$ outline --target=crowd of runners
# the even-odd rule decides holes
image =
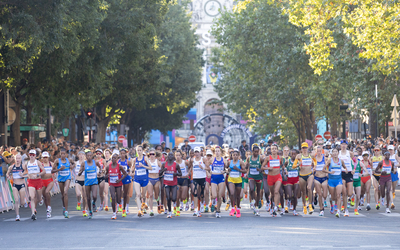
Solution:
[[[145,143],[129,149],[107,144],[87,145],[79,147],[65,142],[57,146],[46,147],[42,145],[27,145],[23,148],[2,149],[2,160],[9,164],[5,176],[12,184],[12,190],[15,203],[16,221],[20,221],[19,208],[28,189],[33,221],[37,219],[37,206],[45,204],[48,218],[52,217],[51,198],[50,191],[56,181],[59,185],[63,207],[62,215],[67,219],[69,209],[82,211],[84,217],[92,218],[97,211],[112,211],[112,220],[116,219],[119,212],[122,218],[130,214],[129,205],[130,198],[134,195],[137,208],[137,216],[164,214],[169,218],[181,216],[181,212],[193,212],[193,216],[202,217],[202,213],[215,213],[215,218],[221,218],[221,208],[229,212],[229,216],[241,217],[241,202],[249,201],[251,210],[255,216],[260,216],[260,209],[264,209],[274,217],[285,214],[298,215],[298,199],[302,201],[300,211],[304,214],[313,214],[317,209],[320,216],[324,216],[325,209],[337,217],[349,216],[350,210],[357,216],[361,210],[384,209],[387,214],[394,208],[395,188],[399,181],[398,173],[400,148],[396,140],[378,140],[373,144],[367,140],[349,143],[345,140],[336,139],[328,141],[319,140],[312,145],[302,142],[300,150],[291,149],[287,146],[261,141],[249,147],[231,148],[227,145],[198,147],[192,149],[185,144],[181,149],[175,148],[171,150],[163,144],[152,147]],[[77,204],[72,206],[68,203],[68,191],[71,181],[75,182]],[[373,199],[371,202],[371,186],[373,190]],[[240,153],[244,148],[248,148],[246,152]],[[28,188],[24,187],[26,177]]]

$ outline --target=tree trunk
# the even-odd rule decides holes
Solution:
[[[106,129],[111,119],[111,118],[115,113],[114,109],[112,109],[109,113],[107,117],[106,116],[106,105],[102,105],[104,106],[97,107],[96,110],[97,125],[96,142],[98,143],[103,142],[105,141]]]
[[[14,111],[15,109],[16,117],[14,122],[11,126],[11,135],[10,142],[12,146],[20,146],[21,144],[20,128],[21,116],[21,111],[22,103],[15,101],[16,107],[15,105]]]
[[[378,135],[376,133],[376,117],[377,119],[376,113],[376,109],[370,109],[369,112],[369,128],[370,134],[372,138],[377,138]]]
[[[76,124],[77,120],[73,114],[72,113],[71,122],[70,134],[71,134],[70,138],[73,143],[74,143],[78,142],[76,140]]]
[[[32,113],[33,107],[30,102],[30,101],[29,97],[27,100],[28,102],[26,108],[26,123],[28,124],[32,124]]]
[[[333,136],[337,137],[338,135],[338,127],[337,120],[331,120],[331,134],[332,138]]]

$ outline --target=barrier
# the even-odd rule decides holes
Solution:
[[[13,204],[13,200],[11,194],[11,190],[10,190],[8,181],[3,177],[1,177],[0,180],[0,212],[9,211],[13,209],[14,208]]]

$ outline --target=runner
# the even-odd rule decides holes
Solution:
[[[98,148],[95,152],[95,161],[97,161],[99,162],[101,166],[100,171],[98,174],[98,181],[100,200],[100,204],[99,211],[103,211],[103,207],[105,195],[104,196],[105,185],[104,168],[103,160],[104,160],[103,156],[103,152],[102,149]],[[93,212],[97,212],[97,208],[96,210]]]
[[[395,207],[394,202],[396,186],[399,179],[397,171],[399,165],[399,156],[395,154],[394,147],[393,145],[389,145],[388,148],[388,149],[390,153],[390,157],[389,159],[393,162],[394,166],[394,168],[396,171],[391,173],[392,187],[391,187],[392,192],[391,201],[392,199],[391,205],[391,209],[394,209]]]
[[[386,197],[386,213],[391,213],[390,209],[389,208],[392,183],[391,174],[393,172],[397,173],[396,169],[394,168],[394,164],[390,159],[390,153],[391,152],[387,151],[384,154],[384,159],[380,162],[379,163],[376,169],[376,171],[381,171],[380,182],[380,191],[382,199]]]
[[[76,161],[75,166],[76,179],[75,180],[75,190],[78,203],[77,205],[77,209],[79,212],[82,208],[83,213],[83,217],[87,217],[87,213],[88,205],[86,200],[85,185],[85,176],[83,175],[79,176],[79,172],[82,165],[84,165],[85,161],[85,154],[83,151],[79,151],[81,152],[78,152],[78,161]]]
[[[109,210],[108,204],[109,190],[109,182],[108,178],[105,178],[104,191],[104,210],[107,211]],[[112,153],[109,149],[105,149],[104,152],[104,166],[109,166],[112,160],[111,157]],[[117,160],[119,156],[118,155],[120,154],[117,154]]]
[[[161,203],[160,208],[160,212],[158,213],[166,213],[165,209],[164,208],[165,196],[163,180],[164,180],[163,176],[160,176],[160,188],[161,186],[160,199]],[[163,146],[159,145],[157,145],[155,149],[157,149],[155,150],[161,154],[161,156],[160,160],[161,164],[165,163],[165,158],[163,150]]]
[[[22,164],[22,156],[18,153],[15,157],[15,163],[9,167],[7,172],[6,175],[7,176],[9,180],[13,182],[12,186],[12,190],[14,199],[14,206],[16,214],[16,221],[20,221],[19,209],[20,205],[24,201],[26,196],[25,191],[25,182],[23,176],[22,178],[22,174],[24,170]]]
[[[232,206],[231,212],[228,214],[233,217],[236,212],[236,217],[239,218],[241,217],[240,206],[240,195],[242,187],[242,182],[241,173],[246,173],[247,171],[245,164],[239,157],[240,153],[238,149],[234,149],[233,153],[233,157],[229,164],[229,167],[228,172],[229,170],[228,184],[231,204]]]
[[[365,194],[366,196],[367,204],[366,209],[367,211],[371,210],[370,201],[371,195],[370,197],[371,179],[372,172],[371,165],[372,165],[369,159],[369,153],[368,151],[364,151],[363,153],[362,151],[362,158],[361,162],[366,166],[366,172],[363,171],[361,174],[361,196],[362,198]]]
[[[383,159],[380,149],[377,145],[374,149],[374,155],[372,158],[372,165],[373,169],[372,170],[373,174],[372,183],[374,187],[374,197],[376,204],[376,209],[379,210],[380,208],[380,198],[379,185],[381,173],[380,171],[376,171],[376,169],[380,161],[381,162]]]
[[[304,214],[307,214],[307,206],[306,195],[311,202],[308,206],[308,214],[312,214],[314,210],[312,207],[313,195],[313,191],[312,187],[314,182],[314,178],[312,170],[314,167],[314,163],[312,159],[314,157],[309,154],[308,149],[308,145],[305,141],[301,145],[301,153],[296,156],[296,160],[294,164],[296,167],[298,162],[300,162],[300,177],[299,181],[301,194],[302,194],[303,209]]]
[[[31,219],[35,220],[37,219],[36,214],[36,206],[42,196],[42,191],[43,183],[41,177],[45,174],[45,170],[41,162],[36,159],[36,150],[33,149],[29,151],[29,161],[23,164],[24,172],[19,174],[23,177],[28,177],[28,189],[31,202],[30,202],[32,214]]]
[[[112,158],[112,162],[107,165],[106,164],[105,173],[106,173],[105,178],[108,179],[112,202],[111,201],[113,213],[112,219],[115,220],[117,219],[116,210],[117,210],[116,206],[121,203],[122,180],[126,178],[127,176],[128,175],[123,166],[121,166],[118,162],[118,156],[117,154],[113,154],[111,160]]]
[[[177,193],[177,176],[181,176],[182,174],[179,166],[180,165],[175,162],[174,163],[175,158],[173,153],[171,152],[167,154],[167,159],[166,163],[162,164],[162,168],[160,174],[164,174],[164,185],[167,200],[168,212],[169,212],[167,218],[172,218],[171,205],[171,201],[176,203]]]
[[[285,187],[285,192],[290,200],[291,200],[291,204],[293,207],[293,215],[298,217],[298,213],[296,211],[297,203],[297,199],[300,187],[299,186],[299,171],[300,169],[298,165],[294,167],[294,163],[299,152],[297,150],[293,149],[291,152],[291,157],[285,163],[285,167],[287,171],[287,176],[288,176]]]
[[[271,147],[271,155],[264,160],[261,170],[268,170],[268,174],[267,183],[269,187],[269,191],[270,189],[272,194],[273,191],[273,195],[274,207],[272,213],[273,216],[276,217],[278,209],[278,205],[280,200],[280,195],[279,193],[282,182],[282,177],[280,171],[282,163],[282,161],[278,154],[278,147],[276,144],[272,144]],[[272,196],[271,199],[272,201]]]
[[[156,153],[154,149],[150,149],[149,156],[150,156],[149,161],[152,168],[149,172],[149,183],[147,187],[148,189],[149,197],[148,201],[150,208],[150,216],[154,216],[153,207],[153,197],[156,199],[158,207],[158,213],[161,214],[160,210],[161,208],[159,203],[160,203],[159,199],[160,187],[159,173],[161,168],[161,162],[157,160],[156,155]]]
[[[324,172],[329,174],[328,175],[328,180],[329,192],[331,195],[333,201],[335,201],[335,205],[333,211],[331,208],[331,213],[336,213],[335,217],[339,218],[340,214],[339,210],[341,203],[341,198],[342,188],[343,184],[341,175],[342,171],[342,167],[343,168],[345,169],[345,173],[347,173],[347,169],[345,164],[343,160],[339,159],[338,155],[339,153],[338,149],[337,148],[333,148],[331,152],[331,158],[329,158],[326,162],[326,166]],[[332,208],[333,204],[331,204]]]
[[[54,173],[58,173],[58,181],[61,194],[61,196],[63,207],[63,214],[65,218],[69,218],[68,213],[68,190],[70,186],[71,176],[71,169],[73,169],[75,163],[74,162],[70,162],[67,157],[67,153],[65,148],[61,148],[60,151],[60,157],[59,159],[55,161],[52,172]]]
[[[317,146],[316,154],[315,159],[317,163],[315,168],[314,175],[314,181],[315,187],[318,197],[318,201],[320,208],[320,216],[324,216],[324,206],[323,202],[327,197],[328,192],[327,179],[327,173],[323,172],[323,171],[325,167],[325,156],[322,151],[322,146]]]
[[[354,206],[353,193],[353,174],[354,176],[353,161],[354,155],[352,151],[347,150],[348,143],[346,140],[342,140],[340,146],[341,149],[338,156],[344,163],[346,167],[347,168],[342,167],[342,175],[343,187],[342,187],[343,205],[341,211],[345,210],[344,211],[344,217],[349,216],[348,205],[347,207],[348,199],[348,198],[352,198],[351,205]],[[347,169],[347,172],[345,173],[345,169]]]
[[[44,200],[47,212],[47,218],[50,218],[52,209],[51,208],[51,197],[50,192],[52,189],[54,185],[52,174],[52,163],[48,161],[50,156],[47,151],[43,151],[42,156],[43,161],[42,163],[46,173],[42,176],[42,180],[44,188],[43,193]]]
[[[368,171],[363,162],[358,160],[357,163],[357,164],[354,170],[353,180],[353,184],[356,198],[355,201],[356,206],[354,210],[355,215],[359,215],[359,211],[361,207],[359,206],[361,193],[361,177],[362,173],[367,173],[368,175]]]
[[[86,199],[87,205],[89,209],[89,219],[91,219],[93,215],[92,207],[94,211],[97,209],[96,204],[97,199],[98,183],[99,169],[103,168],[102,167],[99,162],[94,160],[93,158],[93,154],[90,150],[86,150],[86,161],[81,166],[79,171],[78,176],[81,176],[84,171],[85,180],[84,183],[85,187]],[[90,201],[92,201],[91,205],[90,206]],[[91,196],[92,193],[92,198]]]
[[[131,165],[131,161],[126,158],[126,149],[122,148],[121,148],[119,154],[120,152],[120,159],[118,160],[118,164],[123,167],[126,172],[127,172],[127,176],[122,180],[123,188],[123,205],[119,202],[118,212],[122,212],[122,217],[126,217],[127,214],[129,214],[129,205],[130,197],[129,193],[132,187]]]
[[[176,162],[180,169],[182,174],[181,176],[178,176],[178,184],[177,203],[180,204],[180,208],[177,212],[176,216],[180,216],[180,211],[183,211],[183,207],[186,203],[186,207],[185,212],[189,209],[187,198],[188,199],[189,174],[191,172],[188,166],[189,165],[188,161],[184,158],[181,157],[185,155],[185,153],[178,149],[175,153]]]
[[[134,187],[136,195],[136,201],[138,208],[138,217],[141,217],[145,214],[141,211],[144,209],[145,205],[144,201],[145,199],[145,192],[142,195],[141,189],[142,187],[145,191],[147,188],[148,182],[149,182],[148,173],[149,170],[152,170],[152,167],[147,157],[143,153],[143,148],[140,144],[136,148],[136,150],[138,157],[134,158],[132,164],[135,172],[134,181]]]
[[[201,212],[200,207],[204,206],[203,205],[201,201],[202,201],[204,197],[204,193],[206,178],[206,173],[204,161],[202,157],[201,156],[201,151],[200,147],[195,147],[194,150],[195,157],[190,159],[189,166],[192,170],[193,182],[193,187],[192,189],[194,197],[194,204],[197,205],[197,209],[194,213],[193,216],[201,217]]]
[[[206,171],[206,183],[205,187],[204,196],[205,197],[203,202],[204,206],[201,208],[205,208],[201,211],[203,212],[204,211],[208,213],[209,211],[209,207],[210,201],[209,203],[210,198],[211,180],[211,170],[209,167],[209,171]],[[213,153],[211,149],[207,149],[206,152],[206,158],[208,162],[212,163],[213,159]]]
[[[246,167],[248,170],[248,177],[250,189],[250,193],[251,201],[250,205],[253,210],[253,212],[256,216],[260,216],[259,211],[260,206],[261,208],[261,191],[263,176],[261,169],[264,159],[259,157],[260,149],[257,144],[252,144],[252,155],[246,159]]]

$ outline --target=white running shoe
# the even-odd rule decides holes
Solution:
[[[185,211],[188,211],[189,209],[189,204],[187,203],[186,202]]]
[[[320,216],[324,216],[324,211],[322,210],[319,215]]]
[[[270,204],[268,203],[266,203],[265,208],[265,209],[267,212],[270,208]]]
[[[388,208],[386,208],[386,213],[391,213],[390,209]]]
[[[20,216],[18,214],[16,217],[16,221],[20,221]]]
[[[39,203],[39,206],[42,206],[44,203],[43,197]]]
[[[216,214],[216,218],[220,218],[220,213],[217,212]]]
[[[349,213],[347,209],[346,208],[344,215],[345,217],[349,217]]]
[[[47,218],[51,218],[51,212],[49,211],[47,211]]]

